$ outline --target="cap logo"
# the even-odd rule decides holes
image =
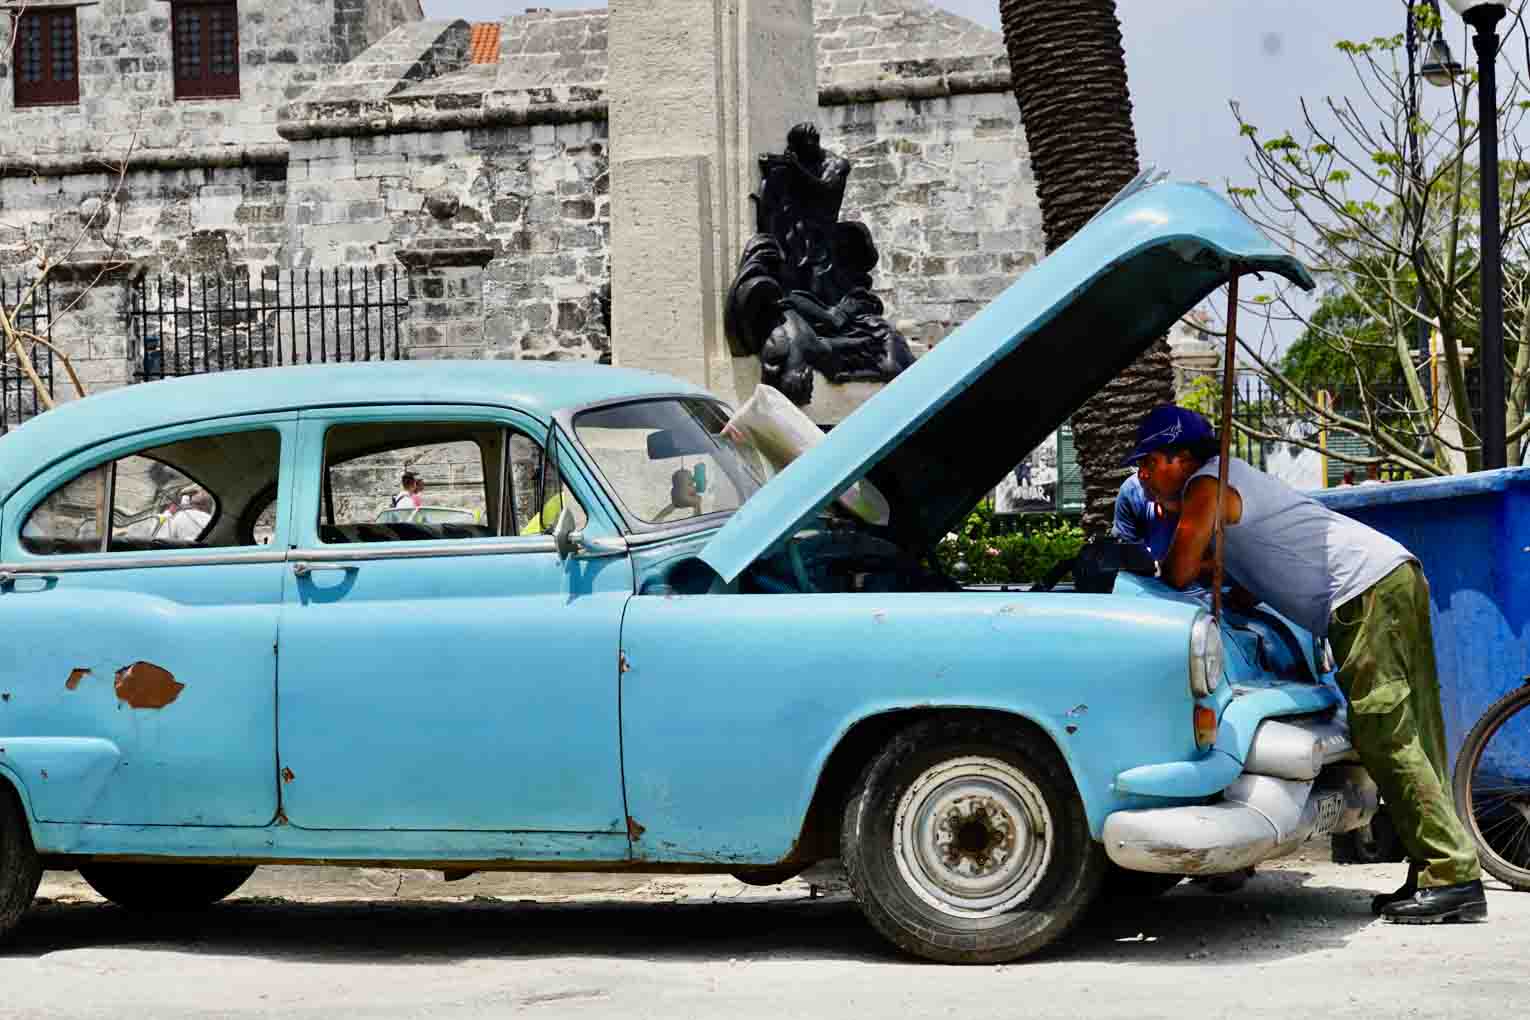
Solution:
[[[1177,421],[1170,426],[1143,438],[1138,444],[1139,448],[1149,446],[1162,438],[1162,446],[1171,443],[1180,438],[1183,431],[1183,423]]]

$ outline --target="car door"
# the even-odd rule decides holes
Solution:
[[[285,813],[294,826],[323,829],[514,830],[613,834],[610,843],[590,842],[591,855],[625,854],[626,825],[621,777],[617,687],[619,623],[633,583],[626,554],[562,559],[534,518],[550,492],[563,492],[566,505],[595,505],[542,470],[546,425],[506,410],[433,406],[304,411],[290,584],[282,616],[279,723]],[[462,511],[447,523],[402,522],[385,515],[405,470],[422,480],[425,502]],[[596,516],[586,522],[591,534],[615,534],[610,522]]]
[[[264,826],[277,817],[275,655],[283,583],[289,477],[284,471],[296,447],[296,416],[279,414],[199,423],[107,443],[47,468],[7,500],[0,540],[0,618],[7,653],[0,656],[0,687],[6,694],[4,756],[24,779],[39,821],[117,825]]]

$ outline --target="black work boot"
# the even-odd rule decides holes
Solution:
[[[1388,906],[1394,903],[1401,902],[1412,898],[1418,887],[1417,881],[1419,872],[1418,866],[1410,862],[1405,883],[1392,893],[1385,893],[1374,896],[1371,902],[1371,911],[1373,915],[1380,916]]]
[[[1487,907],[1484,888],[1479,880],[1455,885],[1418,889],[1410,899],[1392,903],[1383,910],[1383,919],[1391,923],[1424,924],[1455,922],[1482,922],[1487,920]]]

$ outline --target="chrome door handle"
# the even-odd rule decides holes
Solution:
[[[41,580],[44,584],[44,589],[51,583],[57,583],[59,576],[52,574],[25,572],[3,571],[0,575],[0,590],[9,589],[14,590],[15,583],[25,580]]]
[[[342,571],[355,571],[359,569],[359,565],[352,563],[305,561],[297,561],[292,563],[292,571],[297,578],[306,578],[316,571],[325,571],[329,570]]]

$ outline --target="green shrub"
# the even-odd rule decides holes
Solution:
[[[1017,520],[996,517],[987,505],[983,504],[973,511],[956,531],[950,533],[934,549],[934,559],[944,573],[965,583],[1029,583],[1040,579],[1058,562],[1075,556],[1084,543],[1084,533],[1073,518],[1056,514],[1028,515]],[[957,562],[964,562],[969,567],[965,575],[956,570]]]

